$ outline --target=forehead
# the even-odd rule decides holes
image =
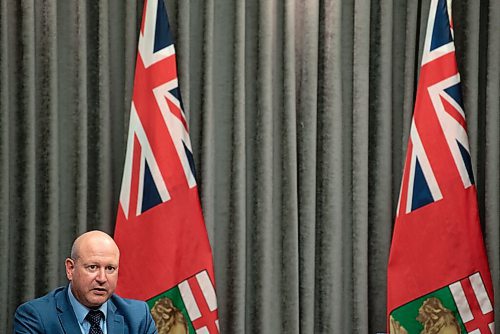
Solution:
[[[84,262],[107,263],[117,263],[119,259],[120,258],[116,255],[110,254],[90,253],[84,253],[80,255],[78,259]]]
[[[119,253],[118,249],[115,244],[108,242],[99,242],[99,240],[89,240],[89,241],[82,243],[79,248],[78,257],[87,262],[89,261],[100,262],[118,262],[119,257]]]

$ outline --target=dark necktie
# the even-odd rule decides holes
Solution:
[[[101,330],[100,323],[101,319],[104,317],[103,313],[99,310],[90,310],[86,317],[85,318],[91,325],[90,329],[89,334],[103,334],[103,331]]]

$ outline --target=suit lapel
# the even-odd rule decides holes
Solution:
[[[55,296],[56,303],[57,307],[59,320],[63,329],[65,333],[80,333],[80,328],[77,321],[75,314],[71,305],[68,298],[68,290],[67,292],[68,286],[63,290]]]
[[[108,300],[107,321],[106,319],[107,327],[107,333],[120,334],[124,332],[124,321],[123,316],[116,313],[116,307],[111,300]]]

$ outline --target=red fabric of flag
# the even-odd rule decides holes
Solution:
[[[123,297],[148,300],[183,283],[196,275],[204,278],[203,293],[210,306],[210,317],[217,320],[212,254],[200,204],[194,168],[193,158],[187,123],[182,104],[176,70],[176,56],[163,0],[147,0],[145,4],[140,32],[126,155],[115,233],[115,239],[121,251],[118,284],[116,292]],[[186,307],[192,320],[197,313]]]
[[[393,311],[423,296],[477,273],[482,277],[487,296],[493,305],[493,293],[490,274],[478,214],[476,189],[469,148],[464,110],[461,95],[460,78],[457,68],[452,30],[446,0],[432,0],[430,10],[413,118],[410,131],[409,140],[395,223],[388,267],[387,313],[389,328]],[[397,332],[399,324],[392,326],[393,332]],[[485,329],[491,323],[485,323]]]

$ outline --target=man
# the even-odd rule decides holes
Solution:
[[[71,257],[66,259],[65,264],[67,277],[70,282],[67,287],[61,287],[40,298],[25,303],[16,310],[14,322],[14,333],[46,333],[55,334],[59,333],[76,334],[111,334],[118,333],[141,334],[158,333],[146,303],[139,301],[122,298],[114,294],[118,278],[119,250],[113,239],[105,233],[100,231],[91,231],[83,234],[74,241],[71,252]]]

